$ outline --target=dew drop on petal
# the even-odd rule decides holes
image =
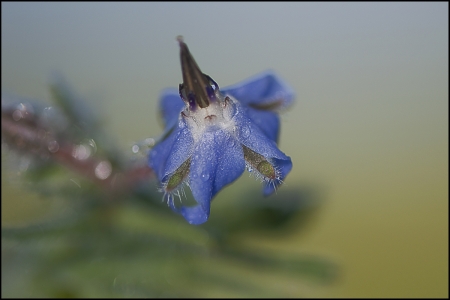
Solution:
[[[224,139],[223,132],[222,130],[217,130],[214,134],[214,141],[217,143],[219,143],[223,142]]]
[[[229,134],[227,134],[226,141],[227,145],[228,145],[232,147],[235,145],[235,140],[233,136]]]
[[[208,173],[205,173],[201,175],[202,180],[205,181],[209,180],[210,177]]]
[[[241,129],[241,134],[243,138],[245,138],[249,137],[251,132],[248,126],[243,126]]]

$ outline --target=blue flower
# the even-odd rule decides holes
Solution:
[[[160,182],[169,206],[184,217],[190,224],[202,224],[209,218],[211,200],[222,188],[236,180],[246,168],[264,182],[264,194],[269,195],[281,184],[292,168],[292,160],[277,148],[280,123],[278,112],[292,103],[294,97],[293,92],[277,75],[269,71],[256,76],[236,85],[221,90],[213,79],[200,71],[186,44],[179,38],[183,82],[178,89],[168,89],[162,92],[160,106],[166,130],[159,142],[149,153],[149,165],[155,172]],[[180,196],[180,190],[185,183],[189,186],[198,205],[176,207],[174,203],[174,195]]]

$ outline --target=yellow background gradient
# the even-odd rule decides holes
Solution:
[[[292,158],[294,166],[282,189],[306,184],[319,187],[324,195],[324,204],[319,217],[307,233],[266,246],[300,253],[313,251],[333,258],[343,269],[338,281],[320,292],[320,296],[341,297],[448,297],[448,7],[447,3],[132,3],[2,3],[2,91],[45,100],[49,100],[48,83],[52,70],[61,71],[77,91],[88,99],[105,121],[105,128],[124,151],[128,151],[133,142],[161,134],[157,113],[157,99],[162,88],[179,85],[181,77],[176,36],[182,34],[201,69],[222,86],[230,85],[271,67],[294,88],[297,96],[295,105],[282,117],[280,149]],[[21,189],[16,181],[9,181],[2,167],[2,225],[10,225],[40,206],[34,200],[14,199],[11,195]],[[256,188],[259,182],[243,178],[226,190],[236,196],[249,185]],[[212,214],[227,197],[220,193],[212,204]]]

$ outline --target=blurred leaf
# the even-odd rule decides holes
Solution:
[[[9,126],[5,129],[9,139],[1,139],[32,162],[25,167],[24,181],[31,182],[36,192],[69,202],[70,209],[47,221],[22,227],[2,227],[2,297],[204,297],[224,296],[249,297],[285,297],[302,295],[302,283],[307,281],[323,284],[330,283],[337,275],[337,266],[327,259],[314,255],[297,255],[270,251],[247,246],[239,241],[257,235],[263,240],[296,234],[308,225],[320,209],[321,197],[316,187],[301,187],[292,190],[284,189],[274,198],[262,198],[259,191],[249,191],[236,201],[231,201],[203,226],[191,226],[161,202],[162,194],[156,194],[156,185],[150,183],[151,172],[146,165],[146,157],[132,160],[119,153],[101,129],[100,124],[91,111],[60,77],[51,87],[57,106],[52,110],[36,106],[24,99],[19,106],[2,106],[2,116]],[[111,162],[111,171],[104,179],[94,172],[101,162]],[[81,159],[76,152],[81,147],[90,153]],[[57,141],[62,150],[49,148],[50,141]],[[16,119],[13,115],[18,108],[25,117]],[[26,133],[29,138],[16,142],[21,133]]]

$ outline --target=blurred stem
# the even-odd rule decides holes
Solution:
[[[109,158],[94,155],[86,158],[81,158],[76,155],[78,145],[67,138],[63,138],[55,136],[51,128],[46,128],[37,121],[35,114],[27,114],[21,117],[17,117],[16,110],[12,109],[4,109],[2,106],[2,140],[11,148],[21,153],[31,155],[37,159],[49,159],[77,173],[83,177],[89,180],[101,188],[108,194],[116,195],[131,192],[136,184],[144,180],[150,179],[153,174],[152,170],[145,164],[143,164],[126,169],[125,168],[113,167]]]

